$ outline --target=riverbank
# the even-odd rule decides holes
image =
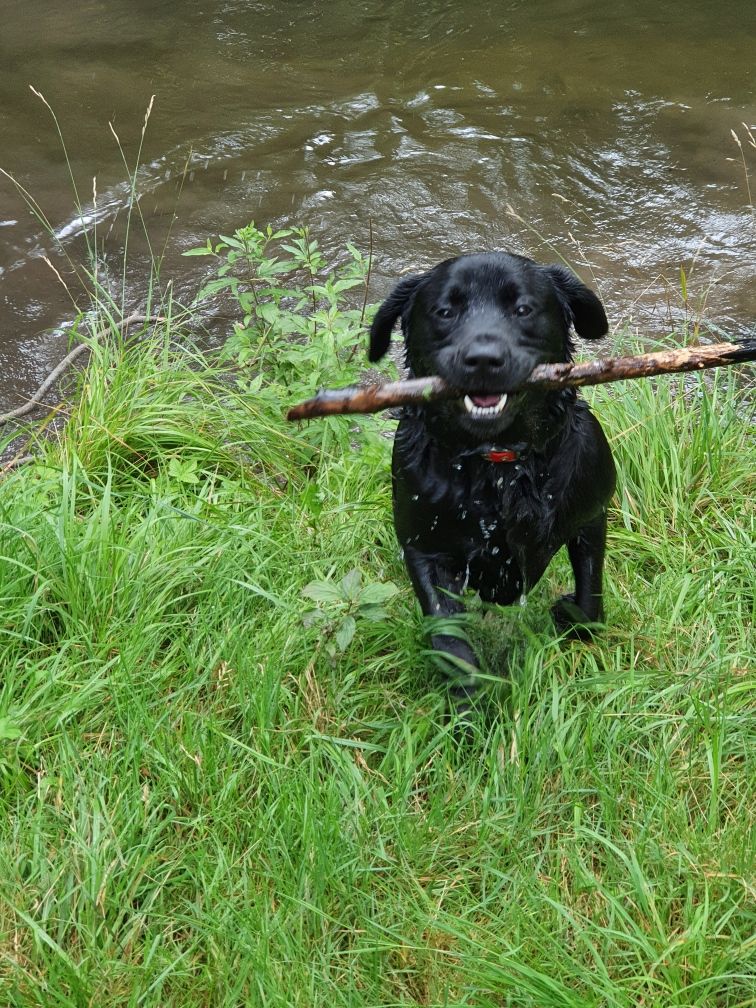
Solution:
[[[393,537],[390,512],[388,420],[331,418],[296,429],[282,420],[283,409],[310,384],[347,382],[360,363],[351,349],[361,313],[344,309],[338,290],[324,288],[325,307],[297,312],[315,330],[280,357],[279,339],[295,324],[283,298],[265,330],[239,327],[223,354],[197,352],[176,322],[166,321],[138,340],[98,340],[63,429],[34,446],[39,458],[0,480],[0,662],[3,672],[0,730],[3,818],[0,827],[0,986],[8,1004],[56,1006],[335,1005],[699,1006],[748,1004],[753,991],[754,617],[756,579],[753,408],[745,406],[736,368],[711,375],[632,382],[588,395],[612,439],[621,485],[610,516],[606,631],[592,643],[559,644],[548,618],[549,601],[568,584],[568,563],[561,557],[523,608],[476,614],[469,621],[493,675],[507,674],[469,746],[459,749],[443,720],[443,684],[426,660],[420,621]],[[316,263],[306,239],[298,254]],[[248,323],[260,305],[247,298]]]

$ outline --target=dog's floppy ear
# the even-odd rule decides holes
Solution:
[[[588,340],[600,338],[608,332],[608,321],[602,304],[598,297],[567,268],[559,265],[550,265],[546,270],[555,286],[560,298],[568,309],[568,316],[579,336]]]
[[[419,286],[425,279],[427,274],[409,276],[399,282],[379,308],[371,324],[368,356],[369,362],[376,362],[385,354],[388,349],[393,328],[400,315],[404,316],[411,306],[412,301]]]

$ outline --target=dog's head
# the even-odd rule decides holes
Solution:
[[[408,366],[415,377],[437,374],[464,393],[462,399],[438,406],[444,414],[452,413],[463,430],[489,439],[506,429],[539,394],[520,390],[521,384],[537,364],[570,361],[573,348],[570,332],[572,326],[581,338],[592,339],[605,335],[608,327],[604,309],[597,296],[563,265],[542,266],[525,257],[502,252],[465,255],[442,262],[430,271],[402,279],[380,307],[370,329],[369,361],[377,361],[386,353],[394,324],[401,317]]]

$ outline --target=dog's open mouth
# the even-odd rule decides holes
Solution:
[[[507,405],[508,397],[507,393],[499,395],[464,395],[463,404],[468,415],[475,419],[485,420],[494,419],[501,415]]]

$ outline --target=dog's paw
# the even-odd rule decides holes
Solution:
[[[576,602],[574,594],[566,594],[558,599],[551,609],[552,616],[558,629],[568,637],[581,640],[592,640],[598,631],[603,630],[603,623],[600,618],[592,620]]]

